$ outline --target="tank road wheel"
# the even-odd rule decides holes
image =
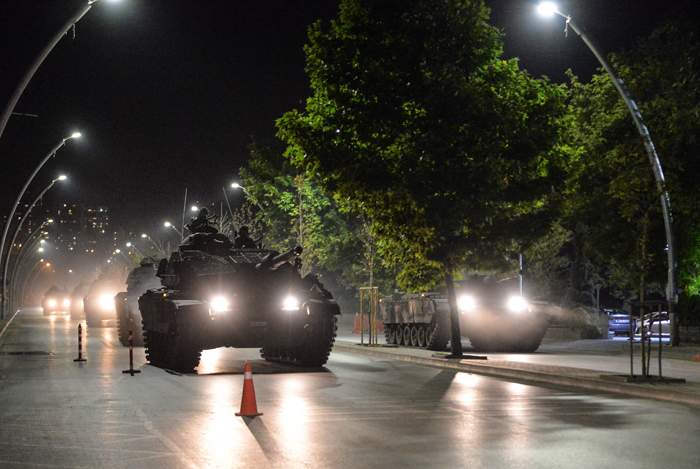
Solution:
[[[306,326],[306,337],[304,343],[299,346],[291,348],[286,350],[289,361],[295,364],[308,367],[322,367],[327,361],[335,340],[337,328],[337,317],[334,315],[322,310],[315,313],[312,312],[312,322]]]
[[[198,364],[200,357],[202,351],[187,329],[179,327],[170,333],[163,335],[165,361],[163,367],[172,370],[184,373],[191,373]]]
[[[411,346],[411,325],[407,325],[403,328],[402,333],[402,340],[403,344],[407,346]]]
[[[444,351],[450,338],[449,322],[447,317],[440,314],[435,314],[431,323],[426,330],[426,348],[435,351]]]
[[[396,327],[393,325],[386,324],[385,327],[384,332],[385,336],[385,340],[387,344],[392,345],[396,343]]]
[[[402,325],[398,324],[394,326],[395,330],[395,344],[400,346],[403,345],[403,332]]]
[[[425,325],[421,325],[419,326],[418,327],[417,346],[423,349],[426,345],[426,331],[427,327]]]
[[[418,339],[418,335],[419,327],[413,324],[410,328],[410,342],[411,346],[416,347],[417,347],[419,342]]]

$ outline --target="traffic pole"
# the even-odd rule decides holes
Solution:
[[[128,339],[129,347],[129,369],[121,371],[124,374],[130,374],[132,377],[133,375],[141,372],[141,370],[135,370],[133,366],[133,333],[131,325],[130,326]]]
[[[82,355],[82,324],[83,323],[79,322],[78,327],[78,357],[73,361],[76,362],[86,362],[87,360]]]

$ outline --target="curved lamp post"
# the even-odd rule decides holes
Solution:
[[[98,0],[90,0],[80,8],[62,27],[39,54],[31,66],[22,78],[6,106],[0,119],[0,140],[7,124],[16,106],[24,91],[36,72],[50,53],[58,43],[87,13]],[[112,2],[118,1],[116,0],[109,0]]]
[[[2,292],[8,292],[7,288],[8,284],[7,280],[8,271],[12,249],[23,225],[26,220],[35,206],[52,187],[59,181],[65,181],[68,177],[65,175],[60,175],[55,178],[42,190],[25,212],[19,222],[15,230],[12,238],[9,244],[8,252],[4,259],[4,264],[2,264],[3,269],[2,288]],[[6,310],[9,305],[9,294],[3,296],[3,310]]]
[[[175,231],[180,235],[183,240],[184,238],[183,233],[178,229],[170,222],[169,221],[165,221],[163,225],[166,228],[171,228]]]
[[[673,306],[677,301],[676,278],[676,266],[672,215],[670,197],[666,188],[665,178],[659,157],[649,131],[644,122],[640,111],[636,103],[632,98],[622,79],[617,76],[614,70],[590,39],[572,19],[570,15],[561,13],[555,3],[546,1],[539,4],[537,10],[540,15],[547,17],[559,16],[565,19],[567,31],[569,26],[581,39],[591,51],[610,77],[616,89],[624,101],[627,107],[642,140],[653,172],[660,198],[666,238],[667,264],[667,273],[666,296],[671,324],[671,340],[673,345],[678,345],[677,328],[677,319],[672,310]]]
[[[34,252],[34,246],[42,240],[38,238],[32,242],[32,239],[43,230],[45,226],[54,222],[51,218],[46,220],[29,235],[23,244],[23,248],[15,258],[10,275],[9,289],[8,290],[11,295],[10,299],[11,305],[16,296],[17,288],[17,278],[22,267],[22,264],[28,253]]]
[[[2,265],[3,255],[5,247],[5,244],[11,223],[14,218],[17,208],[28,187],[42,167],[66,144],[69,140],[81,138],[82,134],[79,132],[75,132],[64,138],[51,150],[37,166],[27,180],[19,193],[5,224],[0,242],[0,265]],[[0,309],[0,319],[4,318],[4,309]],[[5,294],[4,289],[2,292],[3,298]]]

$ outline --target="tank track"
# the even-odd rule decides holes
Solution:
[[[305,341],[302,345],[295,347],[286,347],[275,344],[264,345],[260,350],[261,357],[267,361],[307,367],[320,367],[326,364],[335,341],[337,333],[337,317],[334,315],[322,314],[317,315],[309,331],[307,328],[307,336]]]

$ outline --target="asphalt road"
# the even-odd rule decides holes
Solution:
[[[87,363],[75,364],[77,322],[61,318],[44,318],[37,310],[24,310],[0,340],[0,468],[51,467],[119,467],[140,468],[213,467],[318,467],[351,468],[383,467],[546,468],[590,467],[601,468],[700,468],[700,410],[652,401],[583,394],[504,381],[457,372],[335,353],[324,370],[302,372],[257,360],[257,351],[220,349],[204,353],[198,375],[174,375],[144,364],[143,349],[136,349],[137,365],[143,373],[133,377],[120,373],[127,365],[127,351],[118,344],[114,327],[89,329]],[[244,359],[253,359],[258,405],[264,416],[251,420],[236,417],[244,378],[240,375]]]

